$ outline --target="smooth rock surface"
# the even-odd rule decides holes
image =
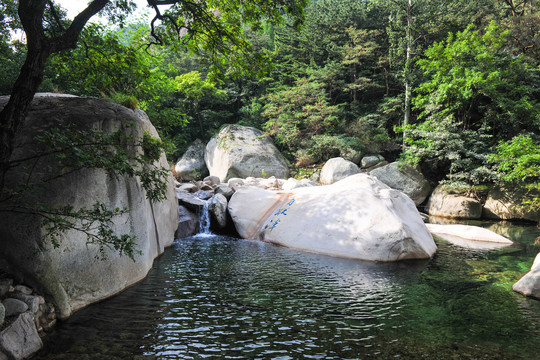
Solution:
[[[249,239],[259,238],[265,241],[289,247],[335,256],[375,261],[393,261],[407,259],[429,258],[436,252],[436,246],[412,201],[402,193],[392,189],[366,174],[356,174],[332,185],[300,188],[287,192],[276,192],[255,188],[241,188],[234,194],[229,203],[229,211],[239,234],[244,238]]]
[[[179,205],[186,207],[187,209],[196,213],[200,213],[201,212],[206,202],[198,197],[194,194],[190,194],[182,192],[177,192],[176,196],[178,200]]]
[[[360,168],[355,164],[350,161],[344,159],[340,157],[336,157],[328,160],[323,167],[321,171],[319,180],[321,184],[326,185],[332,184],[349,176],[360,173]]]
[[[204,159],[206,148],[205,144],[203,144],[201,140],[197,139],[187,150],[177,162],[174,169],[176,177],[185,181],[189,181],[202,178],[208,174],[208,170]]]
[[[228,202],[224,195],[220,194],[215,194],[209,201],[208,209],[210,217],[211,224],[211,228],[216,229],[224,229],[227,225],[227,206]]]
[[[534,261],[530,271],[524,275],[521,279],[514,284],[512,289],[517,292],[529,297],[532,297],[540,300],[540,252],[536,257]]]
[[[374,166],[383,161],[385,161],[384,157],[380,155],[368,155],[364,157],[363,157],[361,161],[361,167],[364,168],[368,168]]]
[[[28,313],[24,313],[19,315],[16,320],[0,333],[0,350],[12,359],[23,359],[38,351],[43,345],[35,326],[32,316]]]
[[[0,328],[3,324],[5,319],[6,314],[6,310],[3,304],[0,301]]]
[[[128,212],[113,219],[112,229],[115,234],[127,234],[135,236],[135,248],[142,253],[135,255],[135,261],[112,250],[105,249],[106,260],[100,259],[98,245],[86,244],[87,236],[77,230],[68,230],[58,239],[59,247],[55,249],[49,241],[44,241],[40,218],[32,215],[4,214],[0,217],[0,254],[9,263],[12,270],[33,288],[49,295],[57,306],[59,317],[66,318],[78,309],[111,296],[144,278],[152,266],[154,258],[163,252],[165,247],[172,244],[178,221],[177,205],[172,174],[167,180],[167,201],[152,203],[147,199],[139,178],[110,177],[104,170],[82,169],[51,182],[38,192],[28,194],[28,203],[41,202],[57,206],[71,205],[76,209],[92,207],[96,200],[102,201],[108,208],[128,208]],[[141,139],[145,131],[157,137],[157,133],[144,112],[134,111],[102,99],[67,96],[49,96],[37,93],[24,124],[16,138],[16,147],[11,160],[30,157],[39,150],[31,139],[49,128],[70,124],[79,130],[93,128],[109,133],[119,130],[136,139]],[[38,182],[44,177],[49,176],[49,160],[53,171],[60,171],[52,160],[41,158],[39,167],[33,174],[32,181]],[[24,175],[19,168],[8,173],[8,184],[17,184]],[[163,153],[159,165],[166,168],[170,167]],[[7,101],[7,97],[0,97],[0,109]],[[43,244],[42,250],[37,251],[37,244]]]
[[[451,193],[445,186],[438,185],[431,195],[426,206],[426,210],[430,215],[450,218],[467,219],[479,219],[482,214],[482,205],[480,201],[463,195]]]
[[[182,238],[195,235],[199,229],[199,219],[197,215],[190,211],[186,208],[182,206],[179,206],[179,219],[178,228],[175,235],[175,238]]]
[[[522,189],[514,189],[495,187],[489,191],[488,196],[484,205],[483,213],[483,217],[491,219],[507,219],[526,220],[540,222],[540,211],[525,211],[521,204],[522,200],[529,198]],[[536,194],[536,196],[540,196],[540,194]]]
[[[230,186],[223,184],[221,184],[217,186],[215,190],[214,189],[215,194],[222,194],[227,200],[228,201],[234,193],[234,190],[229,187]]]
[[[12,298],[8,298],[3,301],[3,304],[5,308],[6,313],[5,314],[6,317],[17,315],[22,313],[28,310],[28,305],[23,301],[16,299]]]
[[[289,174],[289,163],[279,152],[271,140],[267,137],[261,131],[254,128],[235,125],[228,125],[221,130],[217,135],[210,140],[206,147],[205,160],[211,175],[219,177],[222,182],[226,182],[232,178],[239,178],[273,176],[280,178],[287,178]]]
[[[413,200],[416,205],[420,205],[427,197],[430,193],[431,189],[429,183],[421,173],[409,165],[400,165],[397,161],[373,170],[369,174],[375,177],[382,182],[392,188],[403,192]]]
[[[445,235],[455,236],[464,239],[472,241],[488,242],[510,245],[514,243],[512,241],[488,229],[480,227],[467,225],[457,224],[441,225],[443,224],[426,224],[429,231],[444,238]]]
[[[39,308],[40,302],[40,297],[23,293],[13,293],[12,295],[11,293],[11,298],[19,300],[24,302],[28,306],[28,310],[33,313],[37,313]]]

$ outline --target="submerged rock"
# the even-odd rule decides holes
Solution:
[[[534,261],[530,271],[523,276],[519,281],[514,284],[512,289],[516,292],[520,293],[526,296],[535,298],[540,300],[540,252],[536,257]]]
[[[447,225],[437,224],[426,224],[429,231],[433,234],[451,242],[456,245],[464,247],[482,249],[494,249],[503,246],[513,245],[512,241],[488,229],[480,227],[458,224],[451,224]]]
[[[270,139],[261,131],[251,127],[247,127],[236,125],[228,125],[221,130],[218,134],[210,140],[206,147],[205,160],[211,175],[219,177],[221,182],[226,182],[232,178],[262,177],[269,176],[275,176],[279,178],[285,178],[289,176],[288,162],[281,154]]]
[[[329,186],[305,187],[295,189],[289,192],[274,192],[256,188],[241,188],[234,194],[229,203],[229,211],[239,234],[246,239],[260,238],[261,240],[285,246],[335,256],[376,261],[393,261],[407,259],[430,258],[436,252],[436,246],[413,203],[409,198],[399,191],[394,190],[366,174],[356,174]]]

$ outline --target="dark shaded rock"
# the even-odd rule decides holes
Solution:
[[[176,233],[175,238],[182,238],[192,236],[198,233],[199,227],[199,217],[195,214],[183,206],[179,206],[179,221],[178,228]]]

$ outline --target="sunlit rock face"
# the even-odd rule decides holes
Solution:
[[[411,166],[406,164],[401,164],[397,162],[394,162],[387,165],[374,169],[368,173],[382,182],[392,188],[402,191],[414,201],[416,205],[420,205],[427,197],[430,194],[431,190],[429,183],[421,173]]]
[[[285,246],[334,256],[375,261],[390,261],[429,258],[436,252],[436,245],[421,218],[412,200],[401,192],[390,188],[367,174],[356,174],[329,186],[299,188],[288,192],[276,192],[250,187],[241,188],[234,194],[229,203],[229,211],[239,234],[244,238],[257,239]]]
[[[532,297],[540,300],[540,252],[536,257],[530,271],[526,274],[517,282],[513,286],[513,290],[526,296]]]
[[[277,178],[288,178],[289,174],[288,168],[289,164],[287,160],[283,157],[269,138],[265,136],[263,132],[254,128],[235,125],[228,125],[221,130],[218,134],[209,141],[206,148],[205,161],[211,175],[219,177],[222,182],[226,182],[232,178],[265,177],[275,176]]]
[[[488,229],[476,226],[472,226],[459,224],[426,224],[427,228],[432,234],[452,243],[452,244],[471,249],[483,249],[487,250],[491,249],[495,249],[506,246],[513,245],[512,241]]]
[[[0,257],[10,265],[10,270],[29,284],[54,300],[60,318],[68,317],[76,310],[113,295],[144,278],[152,266],[154,259],[172,244],[178,223],[178,207],[172,176],[168,177],[167,200],[153,203],[147,199],[139,178],[109,176],[104,170],[82,169],[48,182],[28,195],[28,202],[36,201],[59,207],[70,205],[76,210],[84,207],[91,208],[96,201],[103,202],[109,209],[120,208],[130,209],[127,213],[113,218],[112,229],[116,235],[126,234],[135,236],[135,249],[141,252],[135,255],[135,261],[113,249],[107,249],[101,254],[97,245],[86,243],[88,237],[80,231],[68,230],[58,240],[58,248],[54,247],[44,236],[46,232],[42,225],[40,217],[26,213],[3,212],[0,218]],[[106,132],[121,130],[135,139],[141,139],[145,131],[157,137],[157,133],[145,113],[139,110],[134,111],[102,99],[73,97],[60,95],[38,94],[32,103],[30,111],[16,139],[16,147],[11,160],[35,156],[36,148],[32,138],[53,126],[63,126],[70,123],[78,129],[94,128]],[[41,157],[30,180],[37,182],[48,168],[57,169],[56,163]],[[24,174],[15,169],[9,172],[8,183],[17,182]],[[159,165],[169,168],[163,153]],[[0,99],[0,109],[6,104],[7,98]],[[101,260],[102,255],[106,256],[106,260]]]
[[[206,149],[205,143],[204,145],[198,138],[187,150],[178,161],[175,166],[175,176],[180,179],[185,181],[189,181],[206,176],[208,172],[204,158]]]

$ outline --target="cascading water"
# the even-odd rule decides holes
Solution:
[[[213,235],[211,231],[210,230],[210,224],[209,205],[210,201],[206,201],[201,211],[200,217],[199,220],[199,233],[196,235]]]

